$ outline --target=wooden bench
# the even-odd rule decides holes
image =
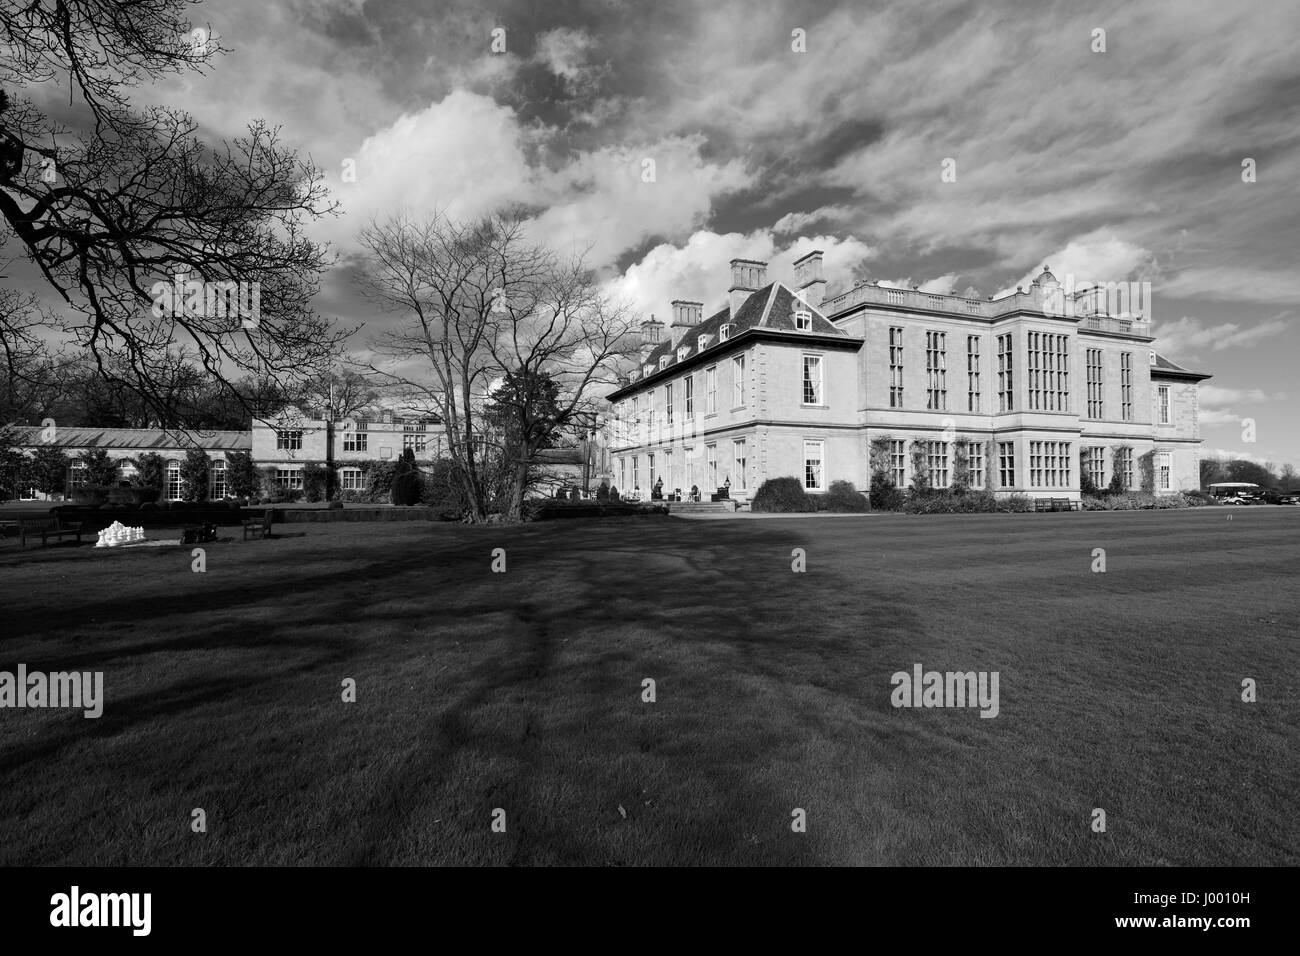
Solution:
[[[50,537],[60,540],[66,536],[74,536],[80,544],[82,523],[78,522],[65,524],[57,515],[47,517],[19,519],[20,547],[26,547],[27,538],[40,536],[42,547],[46,546]]]
[[[1075,500],[1063,498],[1053,498],[1043,499],[1035,499],[1035,511],[1040,512],[1071,511],[1081,510],[1081,502]]]
[[[263,539],[270,537],[274,514],[274,509],[267,509],[261,518],[246,519],[242,520],[243,532],[243,539],[247,541],[251,534]]]

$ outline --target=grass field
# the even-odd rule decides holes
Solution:
[[[189,549],[0,548],[0,669],[104,671],[106,706],[98,721],[67,710],[0,710],[0,864],[1300,864],[1297,742],[1300,738],[1300,509],[1254,508],[1167,512],[695,521],[671,518],[556,522],[512,528],[417,524],[284,525],[277,540],[209,544],[206,573],[192,573]],[[999,672],[1000,714],[985,720],[973,709],[894,709],[890,674],[924,668]],[[1244,677],[1258,681],[1258,703],[1240,701]],[[192,809],[205,809],[208,832],[190,832]],[[1091,573],[1093,548],[1106,549],[1107,573]],[[791,832],[793,808],[807,810],[807,833]],[[791,572],[794,547],[807,550],[807,573]],[[505,574],[490,571],[494,547],[507,550]],[[1091,832],[1092,809],[1106,809],[1107,832]],[[357,680],[357,702],[341,702],[343,679]],[[506,810],[506,833],[491,832],[493,809]],[[642,679],[656,681],[657,702],[642,702]]]

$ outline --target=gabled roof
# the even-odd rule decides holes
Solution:
[[[22,426],[16,429],[20,440],[27,447],[47,445],[64,448],[144,449],[179,449],[197,447],[206,450],[251,450],[251,431],[170,432],[163,429],[131,429],[67,426],[57,426],[51,440],[43,439],[45,429],[39,426]]]
[[[1213,377],[1206,373],[1195,372],[1178,365],[1156,352],[1154,362],[1151,367],[1153,372],[1157,377],[1184,378],[1198,380],[1203,380]]]
[[[788,332],[801,336],[824,336],[853,342],[858,341],[830,322],[820,310],[806,303],[781,282],[774,282],[750,294],[733,317],[729,305],[688,330],[675,347],[670,338],[658,343],[637,366],[652,365],[656,374],[659,370],[660,358],[669,357],[666,368],[689,362],[702,354],[698,344],[701,335],[709,336],[703,352],[708,352],[719,344],[722,325],[732,325],[728,341],[749,330],[767,330]],[[797,306],[809,312],[812,317],[810,330],[796,330],[792,313]],[[639,384],[645,376],[640,376],[632,385]]]

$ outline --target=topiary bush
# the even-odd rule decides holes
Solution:
[[[755,494],[750,505],[753,512],[775,513],[805,513],[814,510],[814,503],[810,501],[800,481],[794,477],[781,477],[765,480]]]
[[[845,512],[854,513],[865,512],[869,510],[869,504],[867,500],[856,488],[853,483],[845,480],[839,480],[831,483],[826,496],[827,510],[834,512]]]

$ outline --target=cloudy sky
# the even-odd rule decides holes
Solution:
[[[1293,0],[1056,2],[683,2],[483,0],[207,0],[195,12],[232,49],[203,76],[168,78],[136,98],[186,107],[212,138],[236,136],[255,117],[266,118],[324,169],[345,214],[316,227],[342,257],[316,304],[344,321],[377,324],[349,281],[358,227],[391,212],[473,215],[514,199],[536,208],[536,233],[563,247],[579,245],[617,293],[663,318],[673,297],[702,299],[710,312],[723,303],[732,256],[769,260],[769,277],[790,279],[790,262],[812,247],[824,249],[831,290],[867,278],[985,296],[1009,291],[1048,262],[1058,277],[1151,281],[1159,349],[1175,361],[1215,376],[1202,390],[1205,449],[1300,464],[1298,412],[1300,147],[1300,4]],[[1242,418],[1255,418],[1257,442],[1242,443]],[[942,182],[943,160],[955,160],[956,182]],[[1246,159],[1254,160],[1256,182],[1242,181]],[[492,50],[497,29],[504,29],[504,53]],[[357,181],[341,181],[351,160]]]

